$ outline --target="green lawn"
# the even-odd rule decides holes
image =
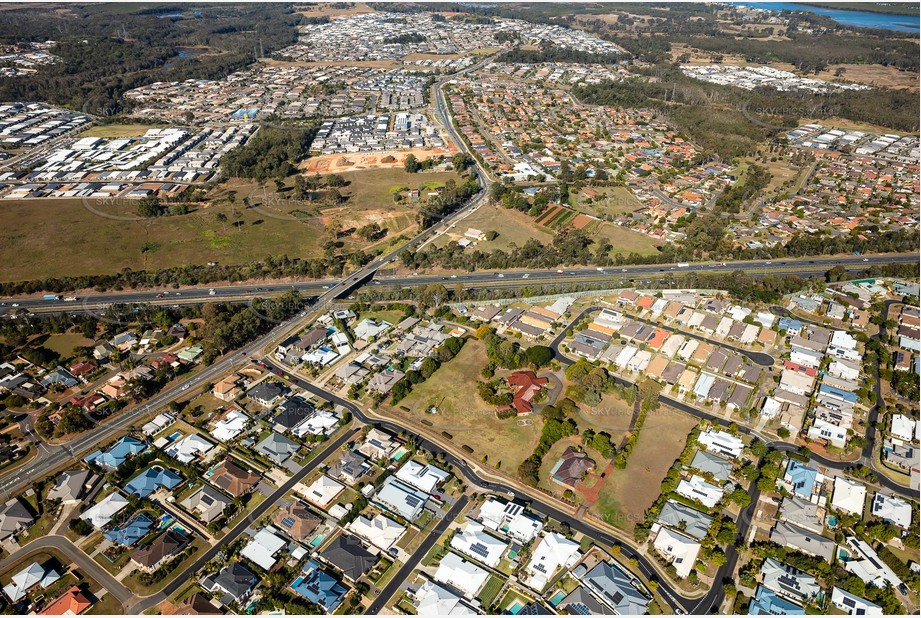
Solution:
[[[67,333],[63,334],[53,334],[41,345],[56,352],[63,357],[68,357],[72,355],[75,347],[83,347],[92,345],[94,342],[90,339],[88,339],[77,333]]]
[[[599,216],[609,215],[614,216],[631,213],[644,207],[642,203],[627,187],[617,187],[595,188],[590,188],[601,195],[597,197],[589,199],[585,194],[571,195],[571,200],[577,209],[588,214]]]
[[[477,597],[480,602],[482,607],[486,608],[490,607],[500,592],[504,584],[504,581],[495,575],[490,575],[488,580]]]

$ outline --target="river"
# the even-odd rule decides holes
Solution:
[[[869,12],[868,11],[835,9],[794,3],[778,2],[731,2],[735,4],[776,11],[787,10],[806,11],[829,17],[842,25],[854,27],[883,29],[904,32],[911,32],[918,33],[921,28],[921,15],[899,15]]]

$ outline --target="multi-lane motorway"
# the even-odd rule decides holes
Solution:
[[[592,268],[521,269],[467,273],[416,274],[393,276],[381,276],[377,273],[395,261],[400,253],[449,228],[455,219],[481,203],[486,194],[477,195],[469,206],[441,224],[422,233],[406,245],[377,259],[347,278],[349,292],[365,280],[370,285],[386,287],[416,287],[435,283],[449,286],[505,288],[557,284],[620,284],[641,287],[645,282],[664,277],[678,277],[690,273],[722,273],[740,271],[753,276],[778,275],[819,276],[839,265],[852,272],[859,272],[875,265],[893,263],[919,263],[919,257],[917,253],[803,258],[790,258],[773,261],[700,262],[687,265],[663,264]],[[327,296],[336,289],[341,293],[343,280],[327,279],[296,283],[247,284],[102,293],[79,297],[77,301],[48,301],[36,296],[1,299],[0,311],[13,312],[18,309],[34,312],[62,312],[99,311],[115,304],[149,303],[155,305],[179,305],[218,301],[247,302],[257,297],[275,295],[294,289],[306,296]]]

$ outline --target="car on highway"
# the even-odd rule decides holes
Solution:
[[[499,278],[504,278],[504,274],[500,273],[496,276]]]
[[[11,307],[18,307],[21,305],[18,303],[12,303]]]

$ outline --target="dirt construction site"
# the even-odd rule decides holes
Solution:
[[[456,146],[433,147],[386,151],[354,153],[322,155],[309,158],[300,165],[302,172],[308,174],[325,174],[358,171],[373,169],[402,168],[407,157],[412,153],[419,161],[443,155],[447,157],[453,156],[457,151]]]

